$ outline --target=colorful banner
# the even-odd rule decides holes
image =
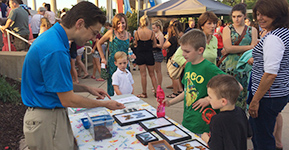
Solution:
[[[132,13],[130,5],[129,0],[124,0],[124,14],[128,13],[127,12],[128,10],[131,14]]]
[[[153,0],[149,0],[151,7],[155,6],[155,1]]]
[[[118,13],[123,13],[123,0],[117,0],[117,7],[118,9],[117,8]]]

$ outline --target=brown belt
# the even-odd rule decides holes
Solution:
[[[48,108],[34,107],[28,107],[28,110],[32,110],[33,111],[35,109],[40,109],[49,110],[62,109],[67,109],[62,107]]]

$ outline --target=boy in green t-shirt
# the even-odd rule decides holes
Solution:
[[[195,29],[188,32],[181,37],[179,42],[183,51],[183,55],[188,62],[192,62],[186,64],[184,72],[184,76],[182,82],[184,85],[184,91],[180,95],[175,98],[171,100],[165,100],[164,102],[166,105],[168,107],[184,100],[184,107],[183,120],[182,125],[194,133],[199,135],[205,132],[209,132],[209,126],[202,118],[202,112],[205,108],[209,107],[211,108],[208,98],[207,89],[206,85],[211,78],[219,74],[225,74],[217,66],[207,60],[203,58],[203,53],[206,47],[206,37],[204,33],[197,29]]]

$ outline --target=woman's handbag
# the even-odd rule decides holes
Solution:
[[[170,57],[167,63],[167,67],[169,74],[169,76],[173,79],[179,79],[181,74],[182,73],[184,68],[183,67],[178,65],[173,59],[174,56],[173,56],[171,57]]]

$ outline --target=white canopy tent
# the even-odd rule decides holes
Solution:
[[[140,11],[141,16],[145,14],[149,16],[150,17],[176,17],[193,16],[197,16],[201,14],[206,11],[212,11],[217,15],[229,15],[231,11],[231,7],[216,1],[212,0],[170,0],[170,1],[163,3],[147,9]]]

